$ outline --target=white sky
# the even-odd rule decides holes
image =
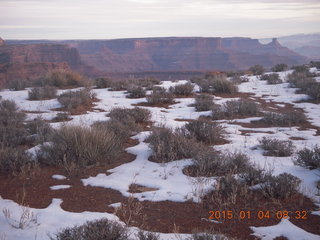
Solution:
[[[311,0],[305,1],[295,0],[161,0],[0,0],[0,37],[7,39],[103,39],[137,37],[191,36],[234,37],[234,36],[259,38],[281,36],[302,33],[320,32],[320,0]]]

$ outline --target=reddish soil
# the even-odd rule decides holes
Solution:
[[[135,104],[132,104],[132,106],[143,106],[152,107],[163,108],[168,109],[172,108],[169,106],[180,103],[176,101],[173,101],[175,102],[164,104],[150,104],[147,102],[143,102]]]
[[[93,112],[98,110],[99,112],[99,109],[98,109],[94,108],[97,106],[93,103],[95,102],[99,102],[101,100],[94,98],[89,104],[85,105],[78,106],[77,108],[71,109],[64,108],[64,107],[52,109],[52,110],[59,111],[69,112],[72,115],[79,115],[86,114],[88,112]],[[105,111],[103,110],[101,110],[100,108],[101,111]]]

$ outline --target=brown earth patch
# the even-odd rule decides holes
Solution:
[[[289,137],[290,140],[307,140],[305,138],[292,136],[293,137]]]
[[[156,191],[160,189],[156,188],[152,188],[136,184],[131,184],[129,187],[129,191],[127,192],[134,193],[139,193],[151,191]]]
[[[180,103],[181,102],[174,101],[174,102],[166,104],[151,104],[147,102],[143,102],[134,104],[131,105],[134,106],[139,106],[152,107],[163,108],[167,109],[171,109],[171,107],[169,106],[176,104]]]
[[[274,132],[270,131],[265,131],[251,130],[239,130],[241,133],[241,135],[248,136],[253,133],[261,133],[270,134],[274,134]]]

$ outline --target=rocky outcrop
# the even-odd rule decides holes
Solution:
[[[0,39],[0,46],[4,46],[5,44],[4,40],[1,38]]]
[[[9,45],[0,46],[0,81],[5,82],[13,80],[32,80],[40,77],[51,71],[58,70],[73,70],[82,73],[93,73],[94,69],[83,64],[77,49],[61,44],[55,44],[49,43],[47,44],[31,44]]]

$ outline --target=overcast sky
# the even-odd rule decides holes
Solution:
[[[297,0],[163,0],[0,0],[0,37],[7,39],[103,39],[137,37],[186,36],[227,37],[235,36],[256,38],[273,37],[302,33],[309,33],[320,32],[320,0],[311,0],[305,1]]]

